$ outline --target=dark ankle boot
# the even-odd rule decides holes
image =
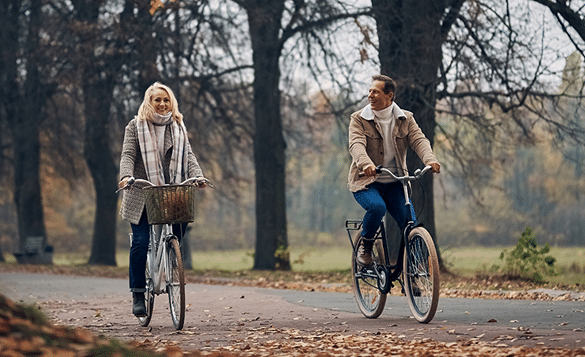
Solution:
[[[373,256],[372,252],[374,243],[374,239],[362,238],[359,245],[357,253],[357,261],[359,265],[366,266],[371,266],[373,262]]]
[[[136,316],[141,317],[146,316],[146,312],[145,297],[144,293],[133,293],[133,300],[132,313]]]

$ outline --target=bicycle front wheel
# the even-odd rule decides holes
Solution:
[[[410,309],[416,320],[421,323],[428,323],[433,319],[438,305],[440,284],[440,276],[438,259],[433,240],[427,230],[421,227],[417,227],[411,231],[408,237],[407,246],[404,252],[403,271],[404,290],[407,296]]]
[[[153,281],[150,277],[149,271],[147,267],[146,274],[146,290],[145,295],[146,315],[138,317],[141,327],[147,327],[151,320],[153,311],[155,294],[154,296],[154,288]]]
[[[370,318],[377,318],[383,311],[386,302],[387,294],[382,294],[378,287],[378,278],[373,267],[362,267],[357,261],[355,251],[352,255],[352,260],[351,264],[352,268],[353,290],[354,296],[360,310],[365,317]],[[373,261],[379,265],[385,262],[383,247],[381,240],[377,239],[373,248]],[[359,232],[356,241],[356,251],[361,242],[361,235]]]
[[[177,239],[174,238],[169,240],[167,254],[168,252],[167,283],[167,290],[169,298],[169,303],[170,311],[174,327],[178,330],[182,329],[183,327],[185,315],[185,283],[184,270],[181,252]]]

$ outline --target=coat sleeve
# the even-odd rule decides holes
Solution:
[[[353,159],[356,164],[357,168],[362,172],[363,168],[370,164],[374,164],[372,160],[367,153],[366,149],[367,145],[367,140],[362,122],[363,119],[361,117],[358,113],[354,113],[351,117],[349,127],[349,152]]]
[[[136,124],[134,118],[130,123],[126,126],[121,155],[120,164],[120,179],[123,179],[125,177],[129,177],[134,175],[134,169],[136,161],[137,155],[141,155],[139,151]]]
[[[188,146],[188,170],[189,178],[196,177],[203,177],[202,169],[200,167],[197,160],[195,155],[192,150],[190,143]]]
[[[431,163],[438,163],[438,161],[434,155],[431,147],[430,142],[426,137],[416,122],[413,116],[408,118],[409,124],[408,132],[409,142],[410,146],[420,158],[424,165],[428,165]]]

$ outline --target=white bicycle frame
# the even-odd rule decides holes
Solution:
[[[153,284],[153,292],[157,295],[167,292],[166,286],[166,282],[170,280],[170,272],[167,251],[167,244],[168,238],[173,236],[172,227],[169,223],[162,225],[152,225],[150,229],[150,248],[147,257],[147,263]]]

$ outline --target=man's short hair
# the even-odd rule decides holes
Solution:
[[[389,94],[390,92],[395,93],[396,89],[396,85],[395,81],[391,78],[387,76],[379,74],[372,77],[373,81],[381,81],[385,83],[383,90],[384,94]]]

